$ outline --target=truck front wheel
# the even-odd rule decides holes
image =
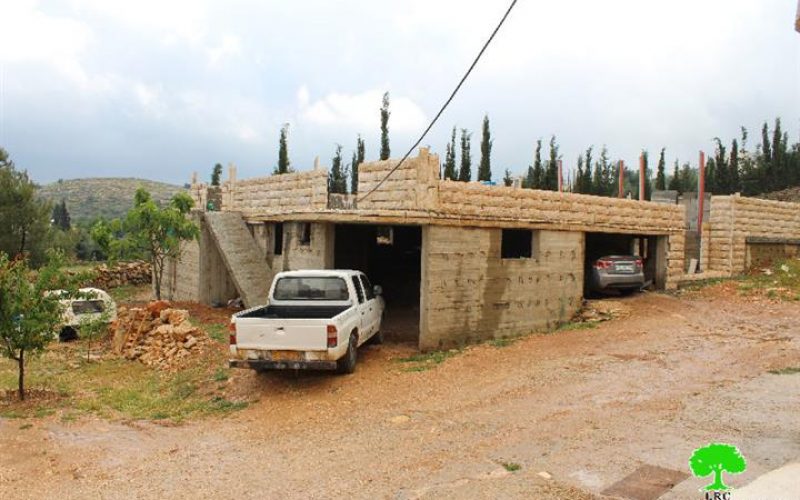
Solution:
[[[355,334],[351,334],[348,345],[348,348],[344,356],[337,361],[337,372],[341,374],[349,374],[354,373],[357,359],[357,337]]]

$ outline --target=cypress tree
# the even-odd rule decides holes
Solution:
[[[461,161],[458,176],[458,181],[467,182],[471,181],[471,155],[470,151],[471,147],[470,143],[471,141],[471,134],[465,129],[461,129]]]
[[[274,172],[278,174],[284,174],[290,172],[290,162],[288,152],[287,140],[289,124],[285,123],[280,130],[278,164]]]
[[[459,179],[456,170],[456,127],[453,127],[452,131],[451,140],[447,145],[446,150],[446,156],[444,168],[444,179],[455,180]]]
[[[220,163],[216,163],[212,170],[211,183],[212,186],[219,186],[222,172],[222,166]]]
[[[553,134],[549,143],[549,157],[545,173],[545,177],[543,185],[543,189],[557,191],[558,189],[558,155],[559,147],[556,142],[556,138]]]
[[[352,158],[350,171],[351,177],[351,193],[356,194],[358,191],[358,167],[364,162],[365,156],[365,147],[364,142],[360,135],[357,138],[357,146]]]
[[[761,154],[758,159],[759,167],[759,176],[760,180],[757,192],[761,193],[765,192],[772,191],[774,186],[773,182],[774,170],[772,160],[773,155],[770,145],[768,124],[765,122],[762,128],[762,135]]]
[[[342,157],[341,153],[342,149],[341,145],[337,144],[335,154],[332,160],[331,170],[329,176],[329,193],[339,193],[343,194],[347,192],[346,179],[346,174],[342,165]]]
[[[739,164],[739,152],[737,140],[733,138],[729,160],[729,170],[728,174],[729,182],[729,193],[741,192],[741,186]]]
[[[657,168],[656,185],[656,190],[660,190],[662,191],[666,189],[665,159],[665,148],[662,148],[660,153],[659,160]]]
[[[721,190],[719,181],[716,161],[715,157],[710,157],[707,162],[704,170],[705,182],[705,191],[714,194],[723,194]]]
[[[776,118],[775,123],[775,127],[773,131],[772,154],[771,162],[772,168],[772,182],[770,186],[771,190],[779,190],[785,188],[787,185],[786,181],[787,177],[786,166],[784,161],[787,154],[786,143],[783,139],[783,134],[781,130],[781,125],[780,118]]]
[[[509,169],[505,169],[505,174],[503,180],[505,186],[510,188],[513,184],[513,179],[511,175],[511,173]]]
[[[381,137],[380,160],[387,160],[390,156],[390,151],[388,122],[390,117],[389,104],[390,106],[389,92],[386,92],[383,96],[382,105],[380,109],[381,127]]]
[[[679,161],[676,159],[675,161],[673,174],[670,179],[668,189],[682,193],[680,181],[679,165]]]
[[[542,143],[541,139],[538,139],[535,151],[534,159],[533,174],[533,182],[531,188],[534,189],[544,189],[544,182],[545,174],[544,169],[542,165],[541,158],[541,151]]]
[[[583,164],[584,160],[582,155],[584,154],[580,153],[577,159],[577,169],[573,188],[573,192],[578,193],[584,193],[583,180]]]
[[[52,224],[62,230],[67,231],[71,229],[71,219],[64,199],[62,199],[60,203],[55,204],[52,211]]]
[[[719,194],[729,194],[730,192],[728,169],[728,162],[726,156],[726,149],[719,138],[715,138],[715,154],[713,164],[713,184],[706,183],[707,191]],[[711,159],[709,159],[709,165],[711,165]]]
[[[614,176],[612,171],[613,167],[609,160],[607,147],[604,145],[601,151],[599,160],[600,162],[600,189],[598,193],[603,196],[611,196],[614,192],[613,180]]]
[[[483,121],[482,128],[481,147],[481,156],[478,173],[478,181],[491,181],[491,162],[490,158],[491,154],[492,144],[488,115],[485,115]]]
[[[593,184],[592,173],[592,165],[593,157],[592,159],[593,146],[589,146],[586,151],[582,184],[583,192],[587,194],[596,194],[596,189]]]

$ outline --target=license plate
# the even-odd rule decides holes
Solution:
[[[302,353],[298,351],[272,351],[271,355],[273,361],[302,361]]]
[[[615,266],[615,267],[617,271],[628,272],[633,272],[634,270],[633,266],[631,265],[621,265],[619,264]]]

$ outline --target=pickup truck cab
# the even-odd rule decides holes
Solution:
[[[260,370],[275,369],[334,369],[341,373],[352,373],[355,369],[358,347],[370,340],[377,343],[381,341],[381,322],[385,306],[379,286],[372,286],[364,273],[351,270],[302,270],[277,273],[269,290],[268,304],[242,311],[232,316],[230,326],[230,366]]]

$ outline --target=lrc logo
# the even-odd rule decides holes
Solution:
[[[695,476],[702,477],[713,475],[713,482],[705,487],[705,500],[731,500],[730,487],[723,482],[723,471],[732,474],[737,474],[745,471],[747,467],[746,461],[737,448],[731,445],[722,443],[711,443],[694,451],[689,461],[690,469]]]

